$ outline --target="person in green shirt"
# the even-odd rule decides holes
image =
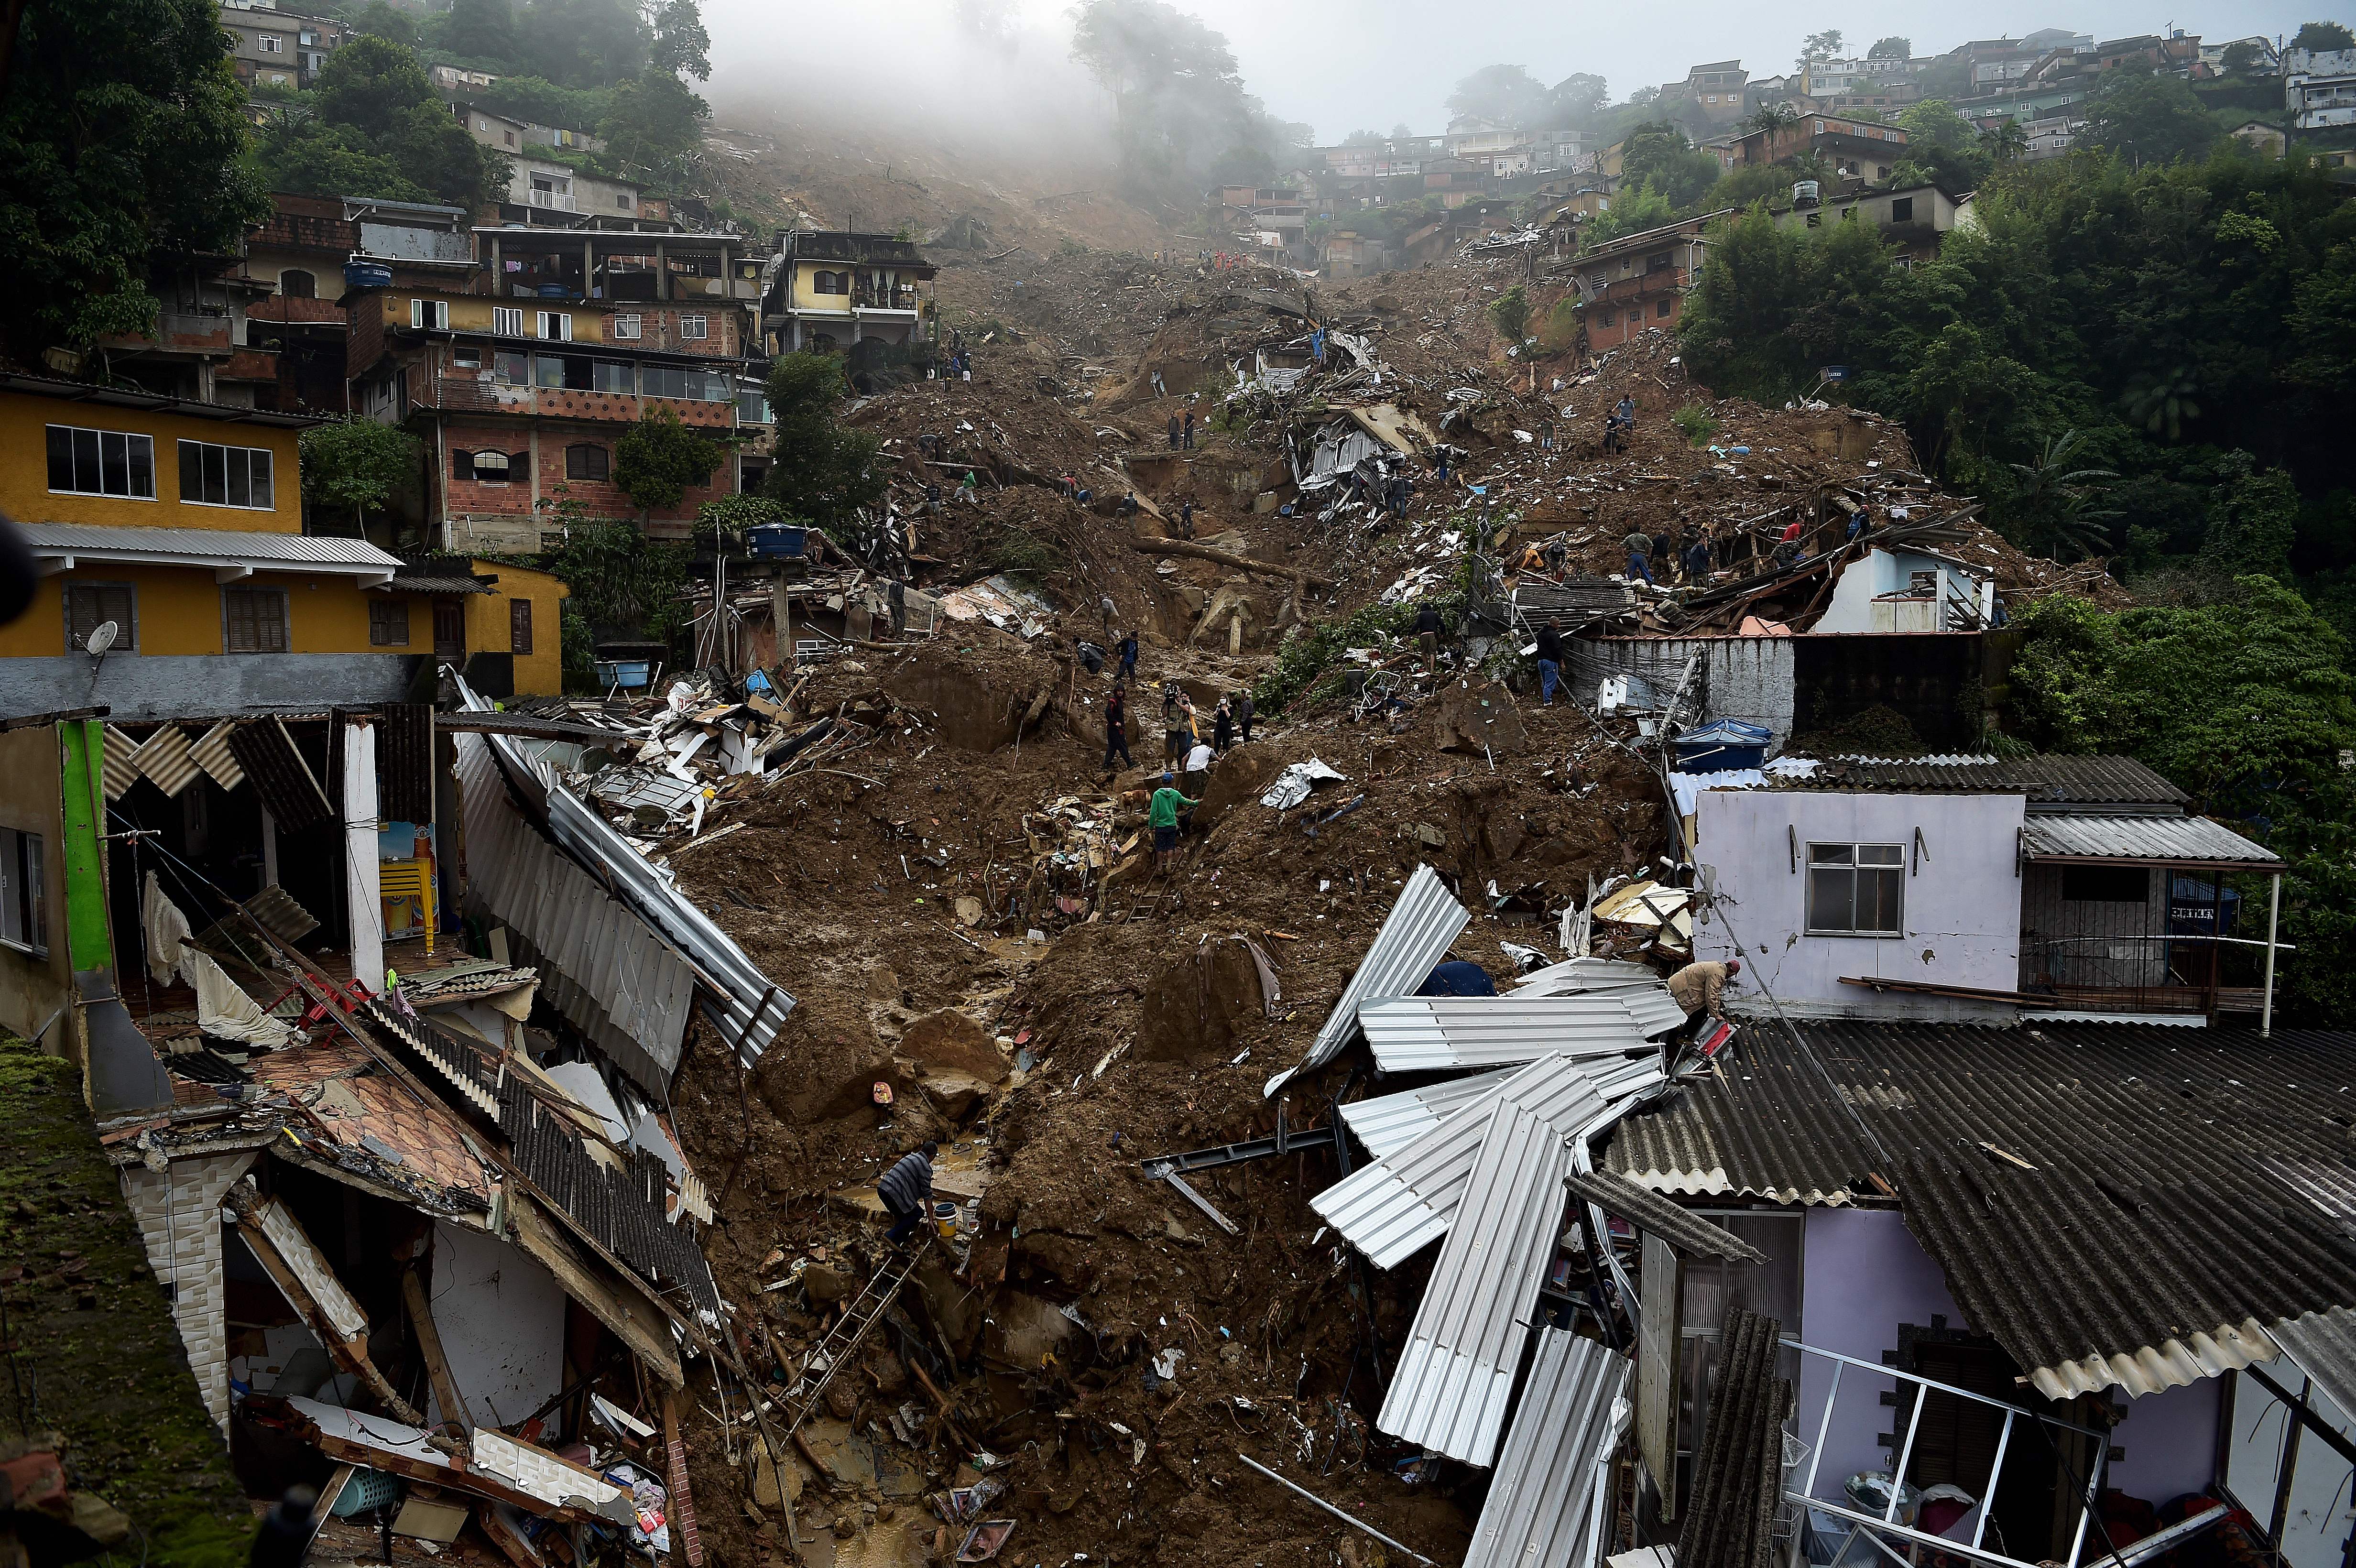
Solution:
[[[1153,833],[1157,869],[1165,873],[1174,869],[1179,829],[1179,811],[1198,805],[1200,801],[1184,796],[1174,785],[1173,775],[1165,772],[1151,799],[1149,809],[1149,824]]]

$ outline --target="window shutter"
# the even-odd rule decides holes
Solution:
[[[455,479],[471,480],[476,477],[475,454],[470,450],[453,449],[451,453],[451,478]]]

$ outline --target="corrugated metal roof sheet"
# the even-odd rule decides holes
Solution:
[[[747,1068],[758,1059],[796,1004],[794,997],[769,981],[741,947],[680,891],[669,869],[652,864],[597,813],[561,784],[552,771],[509,736],[487,736],[515,776],[534,782],[544,793],[549,830],[561,845],[609,879],[613,889],[652,928],[690,958],[715,989],[707,988],[708,1014]],[[453,673],[464,709],[487,712],[491,706]]]
[[[1633,1363],[1595,1341],[1563,1329],[1541,1329],[1537,1349],[1463,1563],[1463,1568],[1563,1568],[1583,1560],[1590,1507],[1596,1491],[1598,1457],[1612,1445],[1612,1403],[1624,1396]]]
[[[337,814],[281,720],[270,718],[235,727],[225,741],[282,832],[297,833],[337,819]],[[330,726],[330,735],[340,727]]]
[[[1604,1157],[1608,1168],[1662,1191],[1758,1193],[1794,1201],[1844,1201],[1872,1163],[1847,1115],[1852,1106],[1899,1167],[1879,1173],[1896,1188],[1911,1230],[1937,1262],[1970,1325],[1997,1338],[2049,1398],[2118,1385],[2135,1395],[2191,1381],[2275,1355],[2272,1324],[2356,1305],[2356,1246],[2343,1221],[2268,1163],[2335,1169],[2349,1157],[2343,1106],[2356,1089],[2356,1035],[2304,1031],[2186,1030],[2160,1026],[2050,1023],[2030,1027],[1839,1022],[1801,1025],[1840,1091],[1836,1096],[1779,1034],[1748,1035],[1738,1060],[1620,1125]]]
[[[1409,995],[1424,981],[1471,918],[1429,864],[1419,865],[1404,888],[1301,1063],[1272,1077],[1264,1087],[1264,1096],[1271,1096],[1294,1074],[1322,1066],[1345,1048],[1358,1029],[1358,1008],[1365,1002]]]
[[[1605,1103],[1571,1061],[1558,1056],[1531,1065],[1498,1091],[1457,1210],[1432,1270],[1375,1424],[1383,1432],[1472,1465],[1488,1466],[1496,1451],[1514,1381],[1529,1332],[1528,1313],[1561,1232],[1574,1136],[1608,1112]],[[1453,1120],[1480,1116],[1476,1108]]]
[[[2356,1411],[2356,1311],[2336,1306],[2326,1312],[2307,1312],[2294,1318],[2279,1319],[2271,1326],[2271,1336],[2293,1363],[2317,1383],[2340,1412]]]
[[[223,720],[213,725],[191,748],[191,756],[223,789],[233,790],[245,781],[245,773],[227,744],[235,726],[231,721]]]
[[[2218,823],[2192,816],[2155,816],[2062,814],[2028,816],[2023,828],[2023,850],[2029,860],[2051,859],[2279,865],[2279,857]]]
[[[1420,1088],[1344,1104],[1339,1109],[1346,1126],[1376,1160],[1393,1154],[1458,1111],[1500,1087],[1512,1073],[1509,1068],[1426,1085]]]
[[[1625,1221],[1690,1255],[1706,1255],[1749,1263],[1766,1263],[1766,1255],[1726,1229],[1687,1211],[1666,1197],[1608,1171],[1573,1172],[1567,1183],[1572,1193],[1601,1205],[1605,1213]]]
[[[394,572],[402,564],[398,558],[362,539],[291,533],[219,529],[100,526],[34,522],[18,525],[37,558],[174,555],[187,558],[191,564],[266,562],[282,563],[295,569],[359,571],[369,574]]]
[[[1478,1155],[1490,1111],[1510,1087],[1519,1093],[1536,1093],[1547,1085],[1565,1116],[1585,1104],[1581,1096],[1590,1091],[1606,1104],[1624,1103],[1658,1086],[1664,1081],[1657,1060],[1572,1061],[1569,1057],[1548,1057],[1505,1076],[1484,1099],[1472,1099],[1408,1143],[1310,1199],[1312,1208],[1379,1267],[1391,1268],[1441,1234],[1453,1221]],[[1566,1125],[1566,1137],[1584,1129],[1582,1125]]]
[[[2026,794],[2030,803],[2183,805],[2190,797],[2144,763],[2129,757],[2040,754],[2019,759],[1979,761],[1826,759],[1810,773],[1780,773],[1768,780],[1772,787],[1858,792]]]
[[[199,775],[199,766],[191,756],[191,745],[186,733],[176,724],[166,723],[157,728],[139,748],[134,759],[141,773],[154,783],[168,796],[177,796]]]
[[[118,799],[139,781],[140,773],[135,756],[139,743],[120,728],[110,722],[103,729],[102,775],[104,795],[110,802]]]
[[[1662,978],[1647,965],[1611,959],[1575,957],[1524,974],[1510,994],[1516,996],[1543,996],[1621,989],[1642,989],[1663,986]]]
[[[468,898],[509,929],[526,952],[518,955],[540,965],[544,996],[636,1082],[660,1099],[677,1068],[694,988],[693,966],[632,911],[534,831],[510,799],[484,735],[454,736],[465,833]]]
[[[1607,992],[1553,997],[1403,997],[1362,1005],[1358,1018],[1377,1065],[1388,1072],[1493,1067],[1532,1061],[1542,1055],[1618,1056],[1646,1049],[1645,1021],[1627,998],[1634,993]],[[1670,1003],[1673,1028],[1685,1022],[1685,1014]]]

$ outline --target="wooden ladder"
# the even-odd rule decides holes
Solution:
[[[837,1375],[854,1361],[857,1351],[900,1292],[926,1244],[920,1232],[908,1245],[888,1251],[883,1263],[872,1275],[859,1296],[842,1312],[806,1364],[806,1369],[819,1368],[816,1372],[806,1370],[798,1388],[780,1402],[786,1419],[785,1435],[788,1437],[822,1407],[825,1394]],[[928,1226],[932,1221],[929,1213],[922,1221]]]

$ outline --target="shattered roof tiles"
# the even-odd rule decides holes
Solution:
[[[2347,1128],[2336,1114],[2356,1058],[2356,1036],[2312,1031],[2186,1030],[2160,1026],[2046,1024],[2040,1028],[1839,1022],[1801,1024],[1840,1091],[1837,1096],[1780,1035],[1754,1033],[1720,1076],[1697,1081],[1621,1124],[1604,1157],[1608,1168],[1657,1191],[1747,1194],[1821,1204],[1873,1195],[1861,1178],[1874,1169],[1900,1194],[1909,1228],[1940,1265],[1969,1323],[1998,1339],[2049,1398],[2118,1386],[2138,1395],[2273,1357],[2276,1326],[2356,1304],[2356,1242],[2329,1195],[2346,1185]],[[1889,1169],[1858,1134],[1850,1108],[1888,1150]]]

